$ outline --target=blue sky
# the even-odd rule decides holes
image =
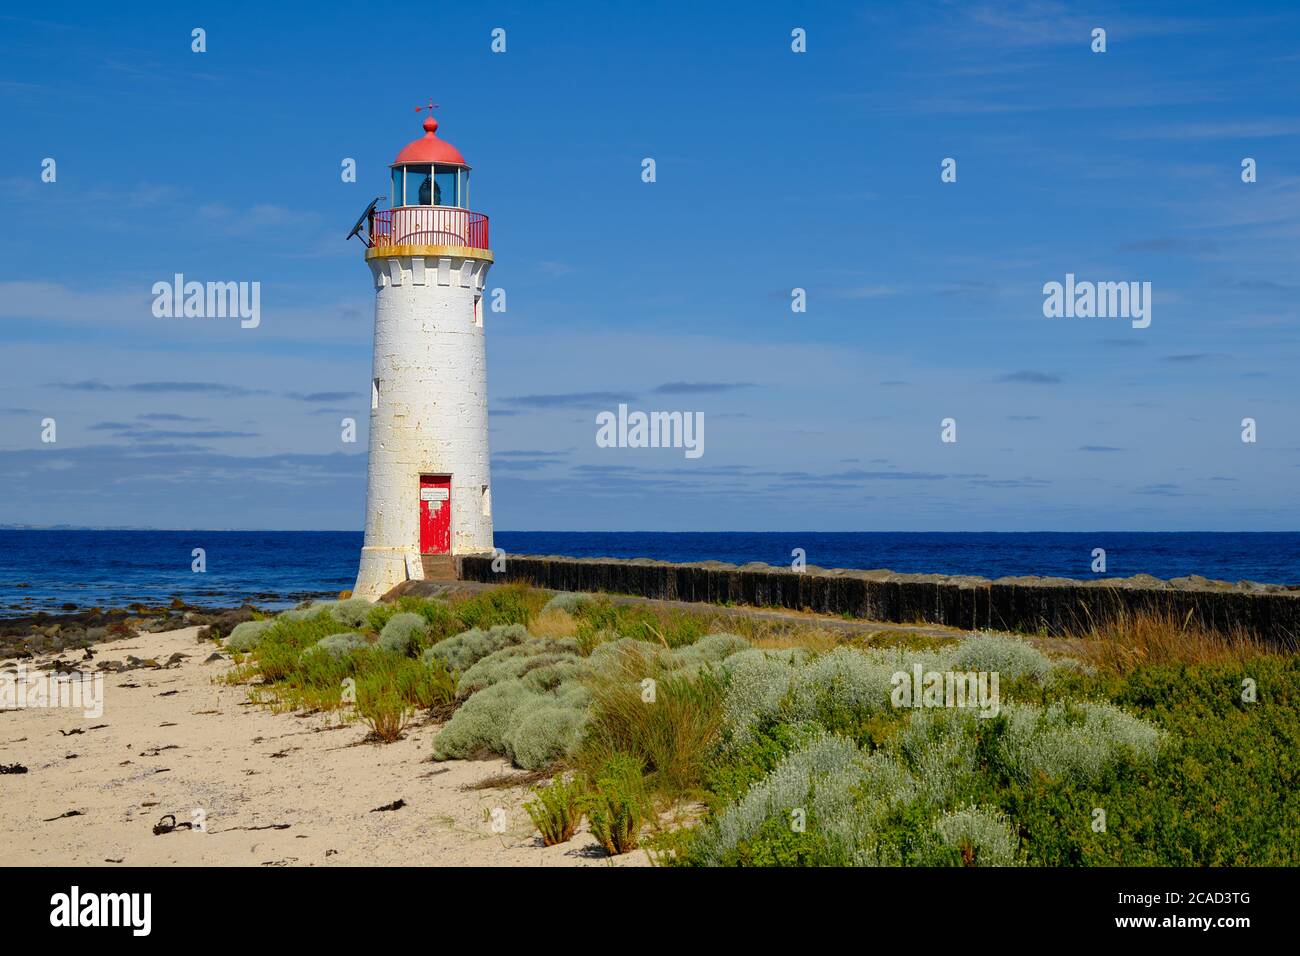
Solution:
[[[361,528],[373,291],[358,245],[342,239],[369,198],[387,190],[387,163],[421,129],[413,106],[434,97],[442,134],[473,164],[473,207],[492,217],[492,287],[506,289],[508,312],[487,314],[496,527],[509,530],[1283,530],[1300,528],[1296,301],[1300,278],[1300,12],[1288,4],[1007,4],[274,4],[60,5],[0,19],[0,523],[226,528]],[[180,272],[190,279],[261,282],[262,323],[252,330],[230,320],[154,318],[150,288]],[[596,447],[595,415],[623,400],[636,409],[704,412],[705,452]],[[1044,318],[1042,285],[1065,278],[1153,283],[1153,321]],[[359,420],[358,443],[340,442],[342,416]],[[957,419],[957,443],[939,442],[943,418]],[[1258,442],[1240,441],[1242,418],[1257,419]],[[207,53],[190,52],[192,28],[207,30]],[[807,289],[807,313],[790,311],[792,288]],[[944,157],[957,159],[957,183],[939,181]],[[1242,158],[1257,160],[1258,182],[1241,182]],[[57,443],[40,442],[44,417],[57,420]],[[1092,28],[1107,30],[1107,52],[1090,51]],[[491,30],[506,29],[507,52],[491,53]],[[793,28],[807,30],[807,53],[791,52]],[[357,160],[358,182],[340,181],[345,157]],[[642,158],[655,158],[657,182],[641,182]],[[57,182],[41,182],[43,158],[57,160]]]

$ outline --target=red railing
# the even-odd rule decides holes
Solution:
[[[370,238],[372,247],[383,247],[397,245],[438,245],[461,246],[477,249],[488,249],[488,216],[459,208],[419,206],[374,211],[370,226]]]

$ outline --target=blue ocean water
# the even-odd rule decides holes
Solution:
[[[1093,548],[1105,548],[1108,577],[1147,573],[1163,579],[1196,573],[1212,578],[1300,584],[1300,533],[1104,532],[1068,533],[941,533],[845,532],[838,533],[496,532],[496,544],[508,553],[645,558],[682,562],[711,560],[789,565],[792,549],[803,548],[809,563],[825,567],[888,568],[898,572],[964,574],[993,578],[1011,575],[1043,575],[1089,579]],[[177,596],[195,605],[230,606],[248,599],[264,607],[286,606],[311,595],[331,595],[353,585],[363,536],[358,532],[31,530],[0,530],[0,615],[30,610],[58,610],[65,602],[81,607],[166,602]],[[193,548],[205,550],[206,572],[197,574],[191,569]]]

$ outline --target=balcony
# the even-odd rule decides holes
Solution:
[[[490,249],[488,234],[489,219],[486,215],[453,207],[407,206],[386,210],[376,210],[371,217],[368,258],[385,254],[394,247],[430,246],[439,247],[453,247],[486,251]]]

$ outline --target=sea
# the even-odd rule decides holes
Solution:
[[[1164,579],[1193,574],[1219,579],[1300,585],[1300,532],[1041,532],[1037,533],[851,532],[496,532],[494,541],[508,554],[540,554],[585,557],[648,558],[675,562],[720,561],[738,564],[757,562],[788,566],[796,549],[802,549],[808,565],[862,569],[886,568],[897,572],[977,575],[988,578],[1031,575],[1086,579],[1093,576],[1094,549],[1104,549],[1107,577],[1146,573]],[[287,607],[311,597],[330,596],[353,585],[363,536],[360,531],[211,531],[0,529],[0,618],[33,612],[165,603],[177,598],[197,606],[228,607],[248,601],[266,608]]]

